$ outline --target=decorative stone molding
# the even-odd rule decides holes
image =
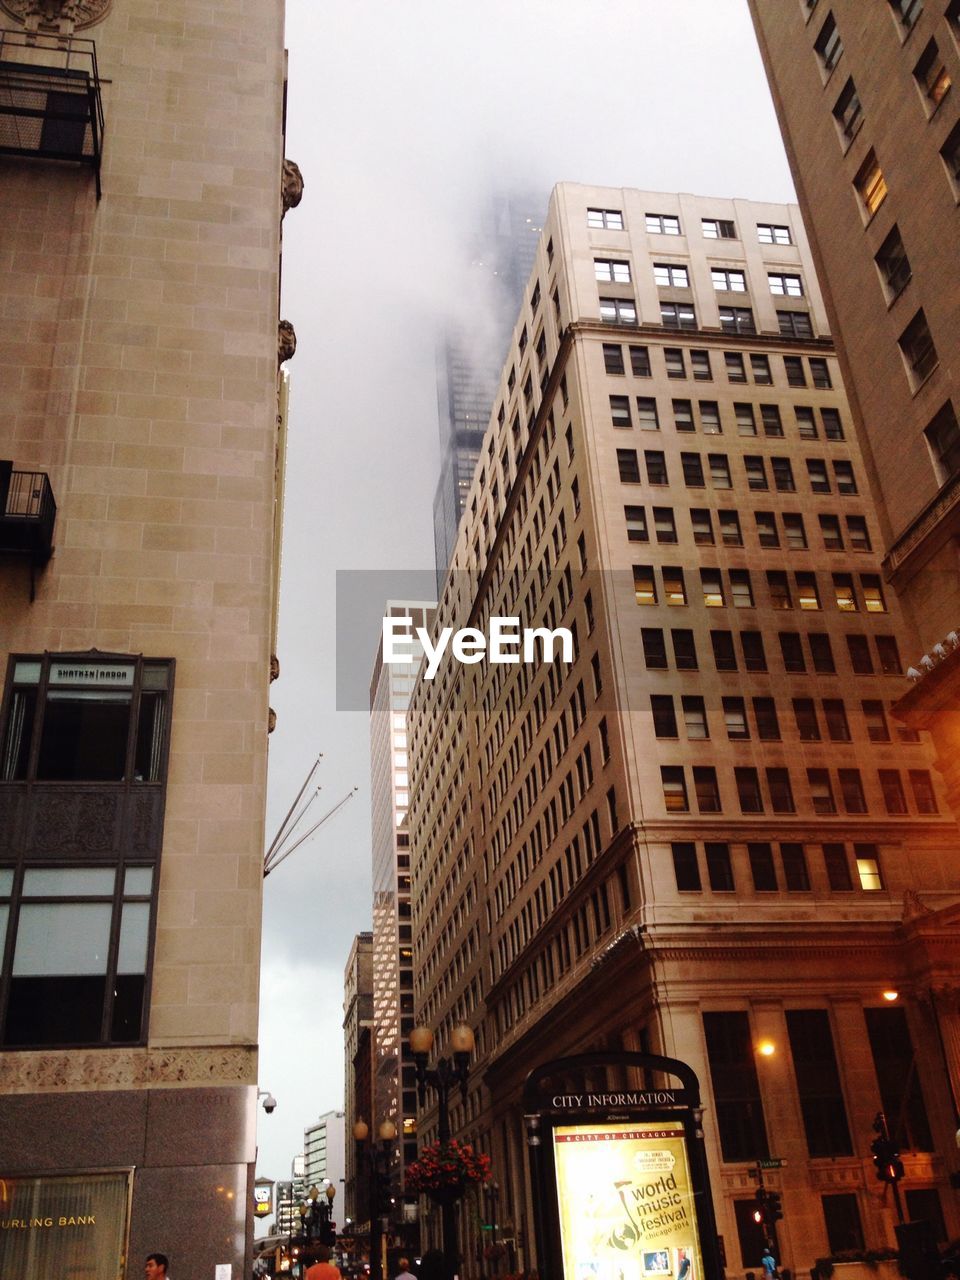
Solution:
[[[71,1050],[0,1054],[0,1091],[14,1094],[150,1087],[207,1086],[255,1083],[257,1076],[257,1056],[255,1048],[240,1046],[213,1048]]]
[[[293,357],[296,351],[297,343],[296,335],[293,326],[289,321],[281,320],[278,326],[278,363],[281,364]]]
[[[268,733],[271,733],[275,730],[277,721],[277,713],[273,708],[269,708],[268,713]]]
[[[281,188],[282,204],[282,211],[281,218],[290,209],[298,206],[302,198],[304,187],[303,177],[296,163],[288,159],[284,159],[282,167],[282,184]]]
[[[273,653],[270,658],[269,676],[271,684],[280,676],[280,666],[278,657]]]
[[[107,14],[111,6],[111,0],[0,0],[0,9],[32,30],[67,35],[100,22]]]

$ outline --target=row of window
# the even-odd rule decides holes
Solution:
[[[633,564],[633,581],[636,603],[641,606],[666,605],[670,607],[687,606],[690,602],[686,578],[694,573],[679,566],[663,566],[658,569],[651,565]],[[699,589],[696,593],[706,608],[719,608],[727,606],[753,608],[756,603],[750,570],[732,569],[725,572],[717,568],[700,568],[699,573]],[[811,571],[767,571],[768,605],[779,611],[794,609],[818,611],[823,607],[818,575]],[[879,574],[860,574],[858,585],[851,573],[834,573],[829,596],[841,612],[853,612],[884,613],[887,608]]]
[[[595,278],[598,282],[626,284],[632,283],[632,272],[629,260],[623,259],[594,258]],[[687,265],[655,262],[652,266],[654,282],[659,288],[690,288],[690,273]],[[718,292],[747,293],[746,273],[743,268],[714,267],[710,269],[712,287]],[[803,281],[799,275],[780,271],[767,271],[768,288],[773,296],[804,297]]]
[[[686,379],[688,358],[691,377],[697,381],[709,381],[713,378],[710,351],[667,347],[662,349],[666,377],[673,379]],[[729,383],[744,384],[749,382],[744,353],[723,352],[726,373]],[[636,377],[652,377],[649,347],[630,344],[628,350],[631,373]],[[808,386],[804,360],[801,356],[783,356],[783,368],[787,384],[792,387]],[[749,359],[753,382],[757,385],[774,385],[770,356],[765,354],[750,354]],[[608,374],[621,375],[626,373],[622,344],[606,342],[602,344],[605,370]],[[807,361],[812,386],[819,389],[832,389],[832,383],[827,359],[811,356]]]
[[[762,633],[756,630],[739,631],[739,660],[732,630],[712,629],[709,634],[716,671],[733,672],[742,669],[748,672],[767,672],[769,668]],[[783,631],[777,634],[784,673],[803,674],[808,670],[803,641],[809,647],[812,671],[832,674],[837,672],[830,638],[826,633]],[[864,633],[845,633],[851,668],[854,674],[903,674],[896,638],[890,634],[872,636],[877,652],[878,663],[875,667],[868,637]],[[673,628],[670,633],[675,668],[679,670],[700,670],[693,629]],[[646,668],[653,670],[666,670],[669,666],[664,629],[642,627],[641,636]]]
[[[600,319],[610,325],[636,326],[640,323],[635,299],[629,298],[599,296]],[[692,302],[660,302],[660,322],[666,329],[697,330],[699,326]],[[720,306],[718,314],[720,329],[724,332],[745,335],[758,333],[752,308],[746,307]],[[814,337],[812,323],[808,311],[792,310],[777,310],[778,331],[781,336],[796,339]]]
[[[810,892],[813,886],[809,865],[810,847],[798,842],[782,842],[776,848],[768,842],[751,842],[746,845],[747,861],[752,889],[756,892]],[[735,861],[728,843],[707,842],[702,847],[694,842],[673,842],[671,849],[676,888],[681,892],[702,892],[704,884],[702,872],[705,868],[707,886],[714,893],[733,893],[738,889],[736,872],[744,873],[738,857]],[[853,846],[852,859],[857,881],[851,872],[851,856],[845,843],[823,843],[820,848],[826,884],[832,892],[852,892],[857,887],[867,892],[883,889],[882,873],[876,845],[858,843]]]
[[[751,765],[732,769],[740,813],[745,814],[795,814],[797,810],[790,770],[785,767],[766,767],[762,772]],[[691,813],[691,791],[696,801],[696,812],[703,814],[721,813],[723,808],[717,770],[712,766],[660,766],[664,806],[668,813]],[[866,814],[869,810],[861,773],[857,767],[836,769],[837,787],[833,785],[830,769],[808,767],[805,772],[809,793],[809,806],[815,814],[825,816],[838,814],[838,794],[846,814]],[[887,814],[905,816],[909,811],[900,771],[895,769],[880,770],[878,780]],[[935,815],[938,810],[930,775],[926,770],[909,770],[909,779],[916,812],[922,815]],[[879,870],[874,868],[875,881],[869,888],[882,889]],[[767,888],[776,889],[775,879]],[[692,777],[692,788],[688,787],[688,777]]]
[[[692,509],[690,513],[693,542],[698,545],[715,545],[714,516],[717,520],[720,544],[730,546],[744,546],[739,512],[731,510]],[[845,515],[846,541],[840,516],[833,514],[820,514],[819,520],[824,550],[871,551],[871,543],[865,517],[857,515]],[[644,543],[650,541],[650,524],[645,506],[624,505],[624,515],[628,541]],[[678,543],[678,536],[672,508],[653,507],[653,524],[657,542],[669,545]],[[786,513],[782,516],[786,545],[794,549],[808,549],[808,544],[803,516]],[[779,546],[779,536],[773,513],[758,512],[756,526],[762,546]],[[767,576],[772,598],[776,594],[778,601],[774,607],[791,608],[789,589],[784,594],[775,571],[768,571]]]
[[[622,210],[590,208],[586,211],[588,228],[620,231],[626,229]],[[680,218],[676,215],[645,213],[645,228],[648,233],[680,236],[681,232]],[[725,219],[701,218],[701,229],[704,239],[738,239],[734,221]],[[788,245],[793,242],[789,225],[756,223],[758,243]]]
[[[724,421],[719,402],[711,400],[697,400],[695,417],[693,400],[675,397],[671,402],[672,423],[675,430],[682,433],[695,433],[698,424],[703,435],[723,435]],[[762,434],[768,438],[784,438],[785,433],[780,407],[775,404],[753,404],[749,402],[733,402],[733,413],[737,435],[744,438],[758,437],[762,426]],[[628,395],[609,395],[612,426],[622,429],[631,429],[635,423],[641,430],[658,431],[661,427],[661,415],[657,397],[634,396],[635,409]],[[794,414],[799,439],[819,439],[820,433],[814,407],[795,405]],[[825,440],[838,441],[845,439],[840,412],[835,408],[825,405],[819,409],[820,426]]]
[[[682,722],[687,741],[709,740],[711,736],[710,716],[718,713],[716,708],[708,714],[708,705],[700,695],[682,695],[679,699],[679,718],[676,697],[671,694],[650,694],[651,717],[657,739],[680,739],[679,727]],[[719,710],[727,738],[733,742],[751,739],[751,722],[747,712],[749,706],[756,735],[761,741],[780,741],[782,737],[777,701],[771,697],[724,696],[720,700]],[[801,741],[822,741],[825,735],[832,742],[851,742],[852,736],[845,700],[838,698],[824,698],[819,701],[808,697],[792,698],[790,704],[797,734]],[[891,741],[890,727],[883,702],[878,699],[868,699],[859,702],[867,741],[883,743]],[[897,725],[900,741],[918,741],[916,731]]]
[[[660,450],[643,450],[645,481],[651,487],[664,487],[670,485],[665,451]],[[726,490],[734,487],[728,454],[707,454],[707,470],[713,488]],[[832,493],[830,473],[825,459],[805,459],[810,492],[817,494]],[[635,484],[643,483],[637,449],[616,449],[620,482]],[[765,459],[758,455],[746,455],[743,459],[747,488],[756,491],[769,490]],[[837,459],[830,462],[836,491],[839,495],[856,495],[858,491],[852,465],[848,460]],[[696,453],[682,453],[681,464],[686,486],[698,488],[706,485],[702,456]],[[778,465],[771,467],[776,489],[793,493],[796,489],[790,458],[772,459]],[[655,402],[650,401],[653,408],[645,411],[656,413]]]

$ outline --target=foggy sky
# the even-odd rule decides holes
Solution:
[[[323,751],[317,817],[356,785],[360,790],[339,814],[265,883],[260,1083],[279,1098],[274,1115],[259,1114],[259,1175],[286,1179],[308,1122],[343,1104],[342,973],[354,934],[371,926],[368,717],[335,710],[334,594],[337,569],[433,569],[432,501],[439,468],[434,348],[445,320],[463,315],[466,246],[488,192],[550,188],[565,181],[779,201],[795,199],[745,0],[290,0],[286,0],[289,65],[287,152],[305,174],[304,201],[284,219],[282,316],[295,325],[299,350],[290,365],[291,399],[279,648],[281,676],[270,692],[279,719],[270,746],[269,841],[317,753]],[[352,637],[372,670],[378,633]]]

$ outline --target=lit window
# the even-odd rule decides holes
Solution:
[[[723,607],[725,603],[723,591],[722,579],[720,571],[715,569],[701,569],[700,573],[704,603],[706,607]]]
[[[881,581],[878,575],[870,575],[860,574],[860,580],[865,610],[869,612],[879,613],[886,612],[886,608]]]
[[[795,576],[796,580],[798,604],[801,610],[819,610],[821,606],[815,574],[808,572],[797,572]]]
[[[645,225],[647,233],[674,235],[680,235],[680,225],[678,216],[646,213],[645,218]]]
[[[874,856],[861,855],[860,851],[871,846],[855,845],[856,855],[856,866],[861,889],[865,891],[879,891],[884,888],[878,858]]]
[[[720,268],[711,268],[711,277],[715,291],[736,292],[746,292],[746,285],[745,274],[743,270]]]
[[[835,600],[838,610],[846,612],[856,612],[858,607],[853,585],[852,575],[846,574],[833,574],[833,581]]]
[[[627,261],[594,259],[596,280],[604,282],[631,283],[630,265]]]
[[[623,230],[623,217],[620,211],[601,209],[587,209],[587,226],[595,229]]]
[[[668,606],[686,606],[687,600],[683,571],[680,567],[665,567],[662,569],[665,601]]]
[[[931,38],[914,69],[914,76],[921,91],[928,103],[931,113],[939,105],[951,87],[951,79],[935,40]]]
[[[633,565],[634,592],[637,605],[657,605],[657,598],[655,576],[652,566],[646,565]]]
[[[867,215],[872,216],[881,205],[887,194],[887,187],[884,176],[873,150],[871,148],[854,181],[854,184]]]
[[[689,806],[683,767],[661,766],[661,773],[664,803],[667,812],[688,812]]]
[[[654,264],[653,268],[655,283],[660,287],[689,288],[688,270],[685,266],[666,264]]]
[[[787,245],[792,243],[789,226],[770,224],[757,224],[758,239],[760,243]]]

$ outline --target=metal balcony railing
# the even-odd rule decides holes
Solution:
[[[45,564],[52,554],[53,532],[57,509],[49,479],[45,473],[15,471],[9,462],[0,461],[0,553],[9,552],[28,554],[34,564]]]
[[[23,31],[0,30],[0,154],[48,160],[71,161],[90,166],[94,171],[98,200],[101,194],[100,171],[104,119],[95,45],[92,40],[73,36],[59,36]]]

